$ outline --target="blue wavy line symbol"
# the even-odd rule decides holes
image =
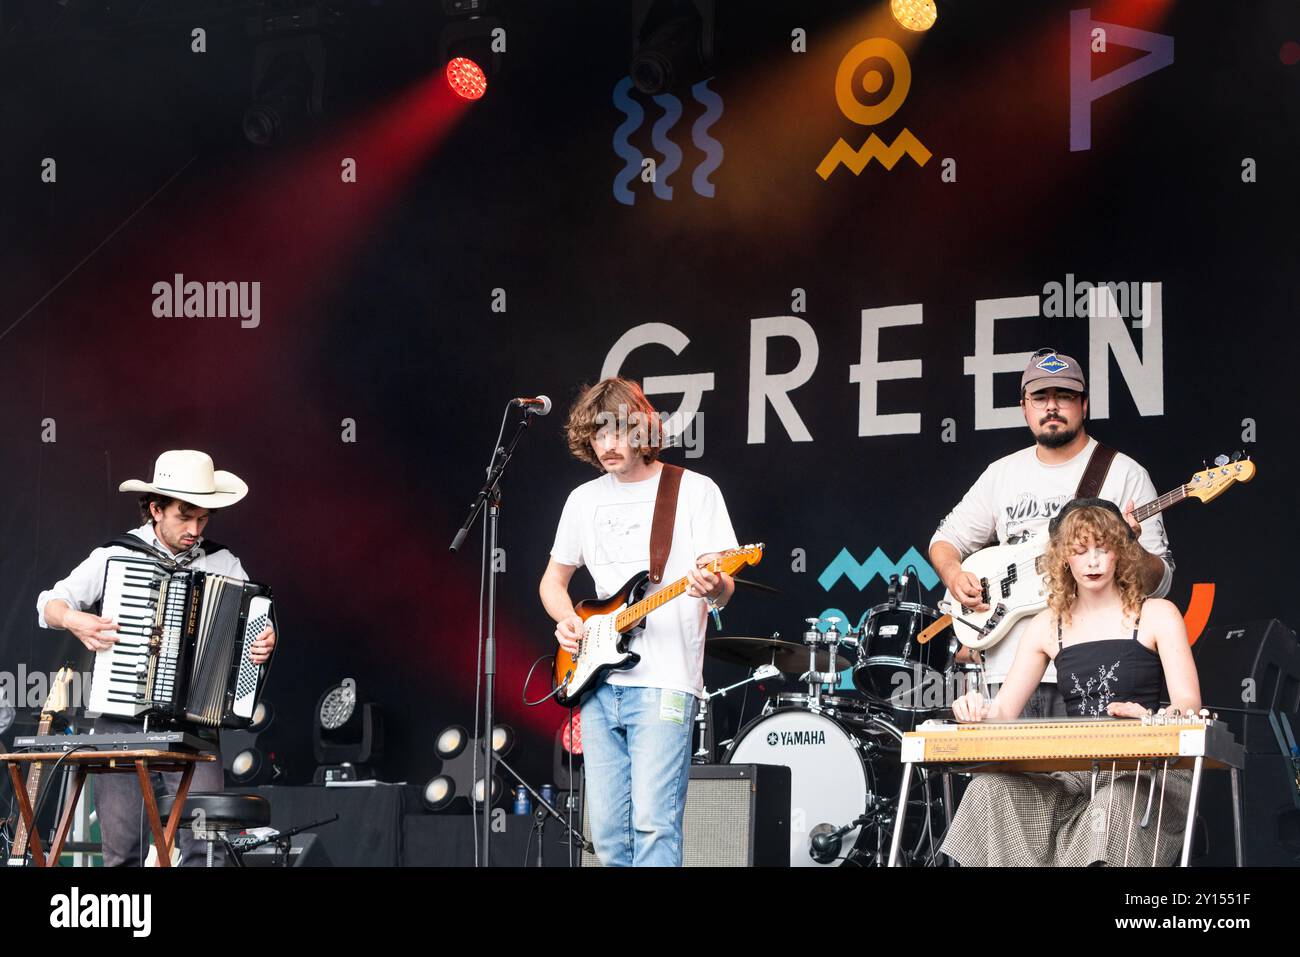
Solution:
[[[615,200],[625,205],[635,205],[636,195],[630,187],[641,171],[644,156],[628,139],[638,130],[645,117],[645,110],[631,95],[633,83],[629,77],[623,77],[614,86],[613,103],[627,117],[614,132],[613,150],[625,163],[612,182]],[[692,95],[706,110],[692,125],[691,142],[705,155],[705,159],[692,173],[692,188],[701,197],[714,198],[716,187],[709,179],[722,163],[725,153],[721,143],[708,132],[723,112],[723,98],[709,88],[707,79],[691,87]],[[652,189],[660,200],[672,200],[674,191],[668,180],[682,165],[683,152],[669,137],[683,113],[682,101],[675,96],[664,94],[652,98],[664,113],[651,129],[652,144],[664,157],[657,167]]]
[[[847,548],[842,548],[817,579],[823,590],[829,591],[841,577],[847,577],[860,592],[878,574],[886,581],[891,574],[901,574],[909,564],[916,566],[920,580],[927,589],[935,587],[940,579],[931,566],[914,547],[910,547],[895,563],[878,546],[864,562],[858,562]]]
[[[627,186],[638,175],[643,157],[642,153],[630,144],[628,138],[641,124],[644,118],[644,112],[640,105],[628,95],[633,83],[630,77],[624,77],[614,86],[613,103],[628,117],[615,131],[613,141],[614,152],[626,161],[626,165],[615,177],[613,184],[613,193],[616,200],[624,205],[635,205],[635,195]]]
[[[706,154],[706,159],[695,170],[692,176],[692,185],[697,194],[709,198],[715,195],[715,186],[708,178],[723,162],[724,150],[720,142],[708,134],[708,130],[723,113],[723,99],[708,87],[708,80],[697,82],[692,88],[692,92],[698,102],[706,107],[705,112],[697,119],[692,128],[692,143]]]
[[[663,154],[664,160],[658,165],[653,185],[654,194],[661,200],[671,200],[673,192],[667,180],[681,166],[682,150],[666,137],[682,115],[682,105],[677,97],[667,94],[653,97],[654,102],[664,110],[664,115],[657,121],[652,129],[652,145]]]

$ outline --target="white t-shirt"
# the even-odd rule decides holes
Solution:
[[[956,547],[963,559],[988,544],[1017,544],[1035,536],[1046,542],[1048,522],[1073,497],[1098,440],[1090,437],[1086,446],[1068,462],[1052,466],[1039,460],[1034,445],[992,462],[959,503],[940,523],[930,542],[943,540]],[[1127,455],[1116,452],[1098,496],[1124,508],[1129,500],[1139,507],[1158,495],[1147,471]],[[1169,592],[1174,566],[1162,516],[1158,514],[1142,522],[1141,546],[1164,560],[1165,574],[1152,596],[1161,598]],[[1017,621],[1006,638],[986,652],[985,676],[988,683],[1001,683],[1009,672],[1020,638],[1032,616]],[[1056,683],[1055,667],[1050,664],[1042,681]]]
[[[550,557],[564,565],[588,567],[599,599],[609,598],[635,574],[649,570],[649,540],[659,477],[625,484],[608,473],[573,490],[565,504]],[[630,649],[642,658],[631,670],[610,672],[607,681],[617,685],[665,688],[703,697],[702,669],[708,609],[704,600],[685,593],[647,615],[643,632],[631,639]],[[672,543],[661,585],[649,585],[647,595],[683,577],[701,555],[739,547],[720,490],[710,478],[688,470],[683,474],[679,492]]]

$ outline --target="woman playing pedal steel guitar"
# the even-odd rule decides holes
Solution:
[[[1006,681],[992,702],[973,691],[954,701],[953,713],[959,722],[1016,720],[1052,660],[1056,666],[1060,690],[1070,718],[1142,717],[1159,707],[1163,682],[1171,708],[1185,712],[1200,709],[1199,683],[1182,616],[1169,600],[1145,599],[1141,579],[1142,550],[1135,533],[1113,502],[1082,498],[1067,504],[1051,522],[1051,541],[1043,561],[1049,607],[1031,620]],[[1151,787],[1159,788],[1161,775],[1142,774],[1135,821],[1129,821],[1135,782],[1133,771],[1115,773],[1103,766],[1092,795],[1092,774],[1086,771],[1045,774],[975,774],[965,793],[941,850],[965,866],[1085,866],[1151,862],[1156,851],[1159,865],[1172,865],[1180,849],[1190,783],[1189,771],[1169,771],[1162,813],[1145,815]]]

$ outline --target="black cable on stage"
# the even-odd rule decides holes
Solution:
[[[575,743],[573,737],[574,714],[575,709],[570,706],[568,719],[569,731],[569,746],[567,750],[569,777],[567,808],[566,812],[568,828],[566,838],[568,849],[569,868],[574,867],[574,833],[573,829],[574,787],[574,751]]]
[[[521,694],[521,699],[524,706],[532,707],[542,704],[551,699],[567,685],[560,685],[555,687],[543,698],[530,702],[527,698],[527,689],[537,666],[543,661],[548,660],[554,662],[556,657],[553,653],[542,656],[535,660],[528,673]]]
[[[33,810],[33,832],[38,828],[39,815],[48,797],[55,789],[51,786],[47,786],[42,793],[37,795],[37,802]],[[67,749],[55,762],[50,768],[51,784],[57,773],[59,767],[67,756],[79,750],[84,750],[91,746],[83,744]],[[52,841],[47,845],[47,849],[52,849]],[[55,821],[53,826],[57,828],[59,822]]]

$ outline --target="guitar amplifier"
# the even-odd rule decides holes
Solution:
[[[683,865],[687,867],[722,867],[789,866],[791,770],[785,766],[748,764],[693,765],[690,770],[683,826]],[[586,809],[587,801],[581,801],[582,834],[590,841],[591,831]],[[582,853],[580,867],[600,867],[600,862],[594,854]]]

